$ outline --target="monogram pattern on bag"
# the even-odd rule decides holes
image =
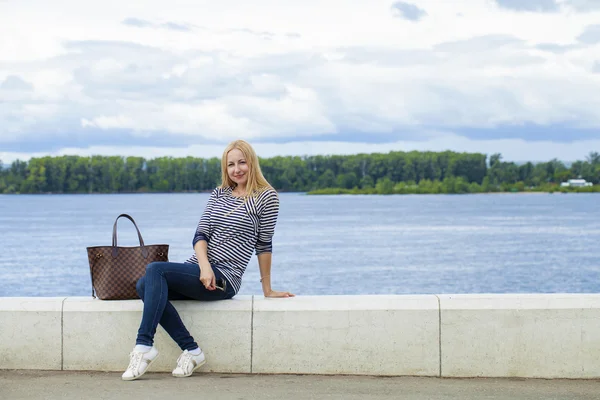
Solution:
[[[114,300],[139,299],[135,286],[137,282],[145,273],[146,266],[152,262],[157,261],[168,261],[168,257],[169,245],[150,245],[145,246],[148,251],[148,258],[142,257],[142,247],[117,247],[118,251],[118,256],[113,259],[112,252],[112,246],[87,247],[92,279],[93,289],[95,290],[97,297],[103,300]]]

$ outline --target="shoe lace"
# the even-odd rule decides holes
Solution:
[[[177,361],[178,366],[182,368],[185,372],[186,371],[193,356],[192,354],[186,351],[182,354],[181,354]]]
[[[142,359],[143,354],[140,352],[135,352],[135,351],[130,353],[130,362],[128,368],[129,369],[131,369],[137,373],[138,370]]]

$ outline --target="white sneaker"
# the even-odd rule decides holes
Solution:
[[[194,355],[189,352],[186,349],[179,357],[177,361],[177,367],[173,370],[172,375],[176,377],[189,377],[195,371],[199,368],[206,363],[205,357],[202,350],[199,355]]]
[[[142,376],[148,369],[152,363],[158,356],[158,350],[153,346],[149,351],[145,352],[133,351],[130,354],[130,361],[126,371],[122,374],[122,379],[128,381],[134,380]]]

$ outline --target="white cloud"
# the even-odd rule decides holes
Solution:
[[[589,0],[571,0],[538,2],[551,12],[520,12],[496,6],[494,0],[410,1],[426,17],[413,22],[394,17],[389,8],[399,2],[376,0],[308,0],[304,2],[176,0],[167,3],[156,0],[108,1],[100,3],[58,0],[51,5],[38,1],[0,3],[0,83],[9,81],[10,90],[0,87],[0,143],[11,151],[38,151],[44,143],[54,143],[48,153],[87,141],[89,146],[98,146],[114,136],[114,152],[119,148],[116,131],[129,133],[128,149],[136,138],[144,138],[149,148],[163,148],[154,138],[173,135],[185,149],[191,142],[224,142],[237,137],[281,143],[332,139],[343,144],[351,140],[445,145],[443,137],[431,133],[434,128],[453,132],[464,140],[453,140],[468,148],[485,134],[488,141],[515,138],[504,130],[480,130],[508,125],[525,126],[517,135],[526,143],[543,139],[557,143],[583,140],[600,139],[600,97],[600,74],[596,73],[600,46],[593,36],[600,12]],[[525,128],[532,124],[594,129],[572,139],[554,129],[545,136]],[[539,142],[519,148],[555,150]]]

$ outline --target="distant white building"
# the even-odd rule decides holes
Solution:
[[[562,182],[560,187],[586,187],[593,186],[592,182],[588,182],[584,179],[570,179],[566,182]]]

